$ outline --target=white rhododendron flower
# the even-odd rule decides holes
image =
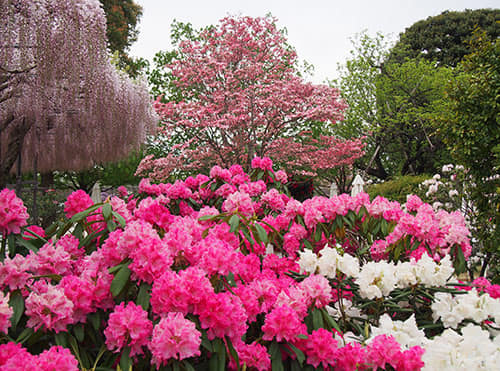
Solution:
[[[500,337],[498,336],[493,340],[491,340],[488,332],[473,324],[469,324],[462,329],[462,335],[450,329],[446,329],[442,334],[430,340],[426,346],[422,359],[425,364],[423,370],[430,371],[438,370],[442,371],[469,370],[500,370]]]
[[[369,262],[363,266],[355,282],[359,285],[361,297],[371,299],[379,298],[383,296],[387,296],[390,292],[396,288],[397,280],[395,272],[396,268],[395,265],[384,261],[378,262]]]
[[[500,300],[491,298],[488,294],[479,295],[476,289],[474,288],[465,294],[453,296],[451,293],[436,293],[434,302],[431,306],[433,313],[433,321],[440,319],[445,327],[456,328],[464,319],[470,319],[478,323],[480,323],[488,319],[493,319],[498,324],[500,324]]]
[[[384,314],[380,318],[378,327],[371,327],[371,336],[367,341],[369,342],[378,335],[391,335],[404,348],[408,349],[414,346],[424,346],[428,341],[423,330],[419,330],[417,326],[414,314],[405,321],[393,321],[388,314]]]
[[[314,254],[312,250],[306,249],[303,251],[299,252],[300,256],[298,263],[299,264],[301,273],[307,272],[308,273],[314,273],[316,270],[318,266],[318,259],[316,254]]]
[[[332,248],[326,245],[321,251],[321,256],[318,260],[318,266],[320,274],[329,278],[335,278],[336,274],[337,262],[340,257],[336,249]]]

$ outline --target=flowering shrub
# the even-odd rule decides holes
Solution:
[[[9,234],[7,251],[0,266],[0,330],[3,335],[0,347],[0,368],[15,368],[22,363],[24,368],[53,367],[60,369],[103,369],[222,370],[285,370],[342,370],[385,369],[408,370],[460,369],[470,364],[466,350],[476,334],[473,357],[479,369],[494,369],[500,362],[500,338],[494,336],[500,320],[499,287],[484,279],[468,284],[458,282],[454,276],[471,253],[465,220],[458,214],[435,210],[414,196],[405,207],[380,197],[370,201],[366,194],[317,197],[300,202],[282,193],[284,173],[274,173],[271,162],[256,159],[249,175],[236,165],[228,169],[214,167],[209,176],[201,175],[171,184],[152,184],[147,178],[141,182],[138,194],[111,198],[100,204],[92,204],[84,193],[75,192],[67,200],[68,219],[39,233]],[[465,350],[456,355],[455,347]]]
[[[468,265],[469,274],[472,279],[478,275],[482,276],[486,275],[500,283],[500,271],[497,267],[500,260],[500,252],[498,248],[499,237],[497,232],[498,216],[499,193],[483,194],[477,186],[471,173],[461,165],[448,164],[443,166],[441,174],[436,174],[431,178],[421,183],[419,187],[425,194],[424,199],[432,204],[435,211],[444,210],[448,211],[457,210],[464,214],[466,225],[471,233],[472,257]],[[483,183],[491,185],[498,181],[500,175],[496,174],[482,180]]]

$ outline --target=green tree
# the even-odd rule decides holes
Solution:
[[[352,52],[352,58],[339,68],[340,78],[332,83],[339,86],[343,97],[349,105],[344,123],[339,125],[337,133],[345,137],[367,135],[367,155],[358,161],[358,166],[369,174],[385,180],[388,176],[429,173],[434,172],[443,162],[442,157],[447,158],[445,147],[434,131],[431,119],[443,95],[443,89],[452,72],[449,68],[437,67],[432,63],[424,60],[408,60],[403,63],[395,63],[387,62],[390,44],[384,36],[380,34],[372,38],[363,32],[353,43],[355,48]]]
[[[468,9],[464,11],[446,11],[436,16],[428,17],[427,19],[418,21],[401,33],[399,40],[391,51],[389,61],[402,63],[405,59],[422,58],[431,61],[437,61],[440,65],[451,66],[456,66],[464,56],[471,52],[469,41],[475,28],[480,27],[493,39],[500,37],[500,9],[482,9],[472,10]]]
[[[142,7],[134,2],[134,0],[99,0],[106,15],[108,47],[113,52],[118,54],[120,67],[133,77],[136,77],[141,70],[146,67],[147,63],[144,59],[129,57],[128,52],[130,47],[137,39],[139,31],[137,28],[142,14]]]
[[[475,183],[473,198],[478,208],[479,216],[483,221],[482,239],[486,246],[487,255],[486,264],[490,258],[500,259],[500,231],[499,227],[500,219],[499,207],[500,203],[500,179],[494,175],[500,170],[500,39],[491,40],[485,33],[477,31],[470,45],[472,52],[459,65],[460,75],[449,85],[447,93],[448,100],[444,107],[440,130],[455,159],[469,169]]]

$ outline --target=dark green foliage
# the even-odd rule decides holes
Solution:
[[[483,268],[487,265],[490,258],[497,261],[490,266],[497,266],[500,259],[500,179],[492,176],[500,172],[500,39],[489,40],[485,32],[478,31],[470,45],[473,52],[469,55],[459,64],[460,74],[448,87],[448,100],[445,104],[440,129],[453,156],[458,162],[468,168],[475,185],[471,195],[478,210],[478,218],[483,221],[483,228],[479,231],[487,253]]]
[[[400,34],[400,40],[391,51],[388,61],[401,63],[410,58],[422,58],[432,61],[438,61],[440,65],[451,66],[456,66],[464,56],[470,53],[472,49],[468,42],[471,40],[473,31],[478,27],[482,28],[493,40],[500,35],[500,9],[482,9],[468,10],[462,12],[452,11],[446,11],[438,15],[417,22]]]
[[[422,191],[419,190],[419,184],[425,180],[430,178],[431,176],[425,174],[414,176],[412,175],[400,176],[393,179],[366,187],[366,192],[370,195],[370,199],[373,199],[377,196],[382,196],[392,201],[397,201],[405,204],[407,195],[412,194],[418,194]]]
[[[100,0],[107,19],[107,36],[109,49],[113,52],[118,52],[119,60],[119,66],[131,76],[136,77],[141,70],[147,66],[147,61],[141,58],[132,58],[127,54],[130,47],[137,39],[139,31],[137,27],[142,15],[142,7],[134,2],[134,0]]]

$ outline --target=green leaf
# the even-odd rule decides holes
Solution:
[[[195,371],[195,369],[187,360],[183,360],[182,363],[184,367],[186,370],[187,371]]]
[[[311,243],[307,240],[303,240],[304,246],[309,249],[312,250],[313,250],[313,247]]]
[[[126,224],[126,221],[123,216],[118,213],[114,211],[112,211],[112,214],[113,216],[118,222],[122,228],[125,228]]]
[[[27,327],[22,331],[18,337],[15,342],[18,343],[22,344],[30,337],[34,334],[34,330],[31,328]]]
[[[83,342],[85,334],[84,332],[84,328],[83,324],[79,323],[80,324],[76,324],[73,329],[75,334],[76,338],[80,343]]]
[[[38,252],[38,247],[36,247],[33,243],[28,240],[23,239],[21,236],[16,236],[16,242],[17,244],[25,247],[29,250],[33,251],[34,252]],[[9,246],[9,251],[11,251],[10,248]]]
[[[227,345],[229,349],[229,351],[232,357],[235,361],[237,366],[237,370],[241,369],[240,368],[240,366],[238,354],[233,345],[229,337],[226,335],[225,337]]]
[[[25,308],[24,299],[20,291],[21,290],[16,290],[11,293],[9,301],[9,304],[13,310],[13,314],[11,318],[11,322],[13,327],[15,328],[19,322],[24,312]]]
[[[267,232],[265,230],[260,224],[256,223],[255,222],[254,226],[257,232],[259,238],[263,243],[267,244],[268,240]]]
[[[313,325],[313,329],[316,330],[324,327],[323,322],[322,314],[321,313],[318,309],[314,309],[312,312]]]
[[[321,240],[322,232],[322,230],[320,226],[319,228],[319,223],[316,227],[315,233],[314,236],[314,240],[317,242]]]
[[[458,275],[462,273],[466,272],[466,261],[462,250],[460,246],[455,245],[454,249],[455,251],[455,259],[453,263],[455,270],[456,274]]]
[[[322,314],[323,320],[332,328],[336,330],[340,333],[341,333],[340,327],[333,317],[330,316],[325,308],[321,308],[320,310]]]
[[[106,202],[106,203],[103,204],[102,209],[102,213],[105,221],[111,220],[112,214],[112,209],[111,204]]]
[[[136,304],[140,305],[146,312],[149,308],[151,295],[150,291],[151,287],[150,285],[146,283],[142,283],[139,288],[139,290],[136,301]]]
[[[299,334],[298,333],[297,338],[304,339],[308,339],[308,336],[304,334]]]
[[[234,216],[233,214],[229,220],[230,230],[231,234],[232,233],[236,232],[238,228],[240,219],[238,215],[236,214],[234,214]]]
[[[120,358],[120,366],[124,371],[128,371],[132,369],[132,361],[130,357],[130,347],[125,347],[122,352],[122,354]]]
[[[97,312],[89,315],[88,318],[89,318],[92,325],[95,330],[98,331],[100,327],[101,323],[99,312]]]
[[[70,223],[75,224],[73,223],[79,222],[84,219],[88,216],[94,211],[101,207],[102,205],[102,203],[98,203],[88,208],[87,209],[72,216],[70,220]]]
[[[67,348],[68,346],[68,333],[66,332],[58,332],[60,333],[56,333],[55,336],[56,345],[59,345]]]
[[[205,221],[214,219],[214,218],[218,216],[216,215],[204,215],[200,217],[197,219],[200,221]]]
[[[277,342],[273,341],[269,349],[270,355],[271,355],[272,371],[284,371],[284,365],[283,365],[281,352],[279,344]]]
[[[287,344],[294,352],[297,357],[297,359],[299,362],[302,367],[304,360],[305,362],[305,356],[303,352],[291,343],[287,343]]]
[[[113,297],[117,297],[122,291],[126,285],[130,277],[131,273],[130,268],[129,270],[128,265],[124,265],[120,270],[119,269],[111,283],[110,290],[113,296]]]
[[[213,353],[214,353],[214,349],[212,344],[208,339],[206,332],[207,331],[202,331],[202,336],[201,345],[210,352]]]

